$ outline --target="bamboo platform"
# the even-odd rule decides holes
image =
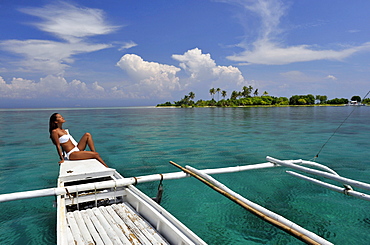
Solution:
[[[140,217],[128,203],[121,203],[108,206],[79,211],[69,212],[67,214],[68,230],[67,228],[68,240],[68,244],[149,244],[169,244],[149,223]]]

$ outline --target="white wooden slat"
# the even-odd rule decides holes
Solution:
[[[73,235],[69,226],[67,225],[66,224],[67,228],[66,230],[67,236],[67,243],[70,244],[74,244],[74,242]]]
[[[132,233],[134,233],[137,238],[139,239],[142,244],[151,244],[149,240],[147,238],[143,233],[143,231],[138,228],[127,215],[124,211],[124,210],[120,208],[121,207],[116,204],[110,206],[113,208],[113,209],[128,227]]]
[[[157,232],[146,220],[142,219],[140,215],[138,215],[136,211],[128,204],[127,203],[120,204],[120,206],[124,209],[127,214],[128,218],[133,221],[136,226],[141,230],[142,230],[146,237],[147,236],[153,243],[154,244],[168,244]]]
[[[143,243],[139,240],[139,239],[135,234],[135,233],[131,231],[127,225],[125,223],[118,215],[113,209],[111,206],[107,206],[105,209],[111,216],[119,226],[125,235],[132,243],[132,244],[139,245]]]
[[[79,193],[81,196],[78,197],[78,202],[82,203],[85,202],[93,201],[96,199],[100,200],[110,198],[108,199],[113,199],[118,196],[121,196],[125,194],[125,191],[123,190],[119,190],[121,191],[111,192],[101,192],[95,195],[95,193],[91,192],[90,194],[86,195],[86,193]],[[70,205],[77,201],[75,200],[67,198],[65,200],[66,205]]]
[[[74,217],[72,213],[68,212],[66,216],[67,216],[67,220],[70,227],[71,232],[72,232],[74,243],[78,245],[86,244],[88,244],[84,242],[83,237],[81,233]]]
[[[128,211],[128,216],[140,230],[145,231],[144,233],[153,243],[154,244],[168,244],[168,242],[150,225],[146,220],[142,219],[140,215],[138,215],[136,211],[128,204],[124,203],[118,205],[120,206]]]
[[[80,211],[81,216],[86,225],[89,232],[94,240],[95,244],[98,245],[104,245],[104,244],[101,238],[94,225],[90,219],[88,215],[86,210],[82,210],[84,211]]]
[[[94,214],[97,218],[102,226],[103,226],[107,233],[110,239],[113,243],[115,245],[119,245],[123,244],[118,237],[113,229],[109,224],[107,220],[106,220],[104,216],[98,208],[93,208],[92,210]]]
[[[74,217],[81,233],[86,244],[93,245],[94,243],[94,241],[83,219],[81,215],[80,211],[74,211],[73,214]]]
[[[100,212],[102,213],[104,217],[110,225],[123,244],[132,244],[132,243],[125,235],[122,231],[122,230],[118,224],[109,213],[105,208],[106,207],[99,207]]]
[[[107,233],[104,228],[100,223],[98,219],[95,215],[91,209],[87,209],[86,212],[88,216],[94,225],[99,234],[101,238],[104,243],[104,244],[109,245],[113,245],[113,243],[110,239]]]

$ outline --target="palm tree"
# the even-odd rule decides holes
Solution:
[[[191,105],[195,104],[194,103],[193,99],[195,98],[195,93],[191,92],[190,92],[188,96],[189,100],[190,98],[189,104]]]
[[[250,97],[251,93],[252,93],[253,87],[251,86],[247,87],[245,86],[243,87],[242,96],[246,97]]]
[[[247,87],[245,86],[243,86],[242,91],[240,93],[242,96],[247,97]]]
[[[217,88],[216,91],[218,94],[218,102],[219,100],[219,94],[221,90],[220,88]]]
[[[230,98],[230,99],[234,100],[232,99],[237,99],[238,95],[239,97],[239,92],[235,91],[233,91]]]
[[[213,100],[214,98],[214,96],[212,96],[216,93],[214,88],[211,88],[209,92],[211,94],[212,98]]]
[[[253,90],[253,87],[251,86],[248,87],[249,96],[249,98]]]
[[[241,93],[243,97],[250,97],[250,92],[251,94],[250,87],[252,86],[248,87],[244,86],[243,89],[243,91]]]
[[[192,99],[196,98],[195,97],[195,93],[191,92],[189,94],[189,98]]]
[[[224,99],[227,95],[227,93],[224,89],[221,93],[221,94]]]
[[[254,92],[254,96],[258,96],[258,87]]]
[[[266,96],[268,95],[268,92],[266,91],[264,91],[263,95]]]

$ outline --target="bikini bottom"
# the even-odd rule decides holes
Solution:
[[[69,160],[70,154],[77,151],[80,151],[78,147],[77,146],[72,149],[72,150],[65,154],[65,159],[68,160]]]

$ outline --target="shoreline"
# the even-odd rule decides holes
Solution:
[[[316,104],[314,105],[254,105],[236,106],[189,106],[185,107],[179,106],[154,106],[157,108],[245,108],[252,107],[250,108],[257,107],[331,107],[329,106],[336,107],[345,107],[348,105],[344,104],[339,104],[341,105],[333,104]]]
[[[161,108],[253,108],[260,107],[264,108],[275,107],[347,107],[347,104],[339,104],[341,105],[333,104],[317,104],[313,105],[256,105],[234,106],[189,106],[185,107],[177,106],[134,106],[112,107],[62,107],[58,108],[54,107],[48,108],[0,108],[0,112],[15,111],[54,111],[75,110],[80,110],[113,109],[111,110],[118,109],[138,109]]]

